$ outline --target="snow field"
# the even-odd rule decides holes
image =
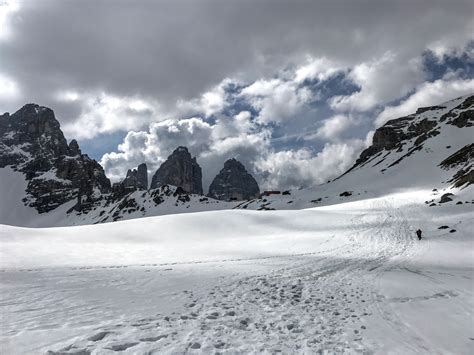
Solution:
[[[89,354],[238,353],[357,353],[469,353],[472,342],[473,219],[471,204],[429,207],[423,202],[434,194],[427,189],[300,211],[219,211],[157,217],[100,225],[65,228],[33,229],[1,226],[0,274],[2,327],[1,347],[9,353]],[[418,228],[423,229],[425,240],[417,241],[413,232]],[[470,190],[459,193],[465,199],[472,198]],[[437,229],[447,224],[450,229]]]

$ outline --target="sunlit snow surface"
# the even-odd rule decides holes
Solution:
[[[172,353],[263,353],[368,352],[469,354],[474,343],[473,318],[473,227],[472,204],[453,204],[429,207],[422,202],[437,195],[429,190],[420,190],[301,211],[219,211],[165,216],[90,226],[41,229],[30,229],[7,226],[0,226],[1,250],[0,260],[1,276],[1,349],[4,354],[59,354]],[[470,201],[473,197],[469,189],[458,192],[457,201]],[[422,228],[425,239],[416,241],[414,230]],[[446,224],[449,229],[437,229]]]

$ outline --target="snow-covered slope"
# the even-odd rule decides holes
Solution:
[[[77,200],[70,200],[53,210],[46,213],[40,213],[35,209],[24,205],[23,201],[26,197],[26,190],[28,183],[23,174],[7,167],[0,169],[0,195],[2,199],[0,206],[0,223],[17,226],[32,227],[73,226],[118,221],[157,215],[163,215],[223,209],[230,209],[236,206],[237,202],[228,202],[215,200],[205,196],[180,192],[176,187],[166,185],[156,189],[142,191],[138,190],[131,192],[120,198],[114,199],[111,195],[107,195],[102,199],[96,202],[87,212],[73,210]]]
[[[425,191],[414,191],[306,210],[292,211],[215,211],[155,217],[88,226],[34,229],[0,225],[0,349],[7,354],[104,354],[247,353],[281,353],[469,354],[472,349],[473,329],[473,235],[474,221],[470,204],[422,208]],[[422,228],[425,237],[420,243],[414,235],[416,228]],[[471,190],[465,190],[466,198],[473,199]]]
[[[237,208],[258,209],[298,209],[364,199],[376,196],[382,196],[399,191],[417,191],[421,189],[426,191],[426,201],[437,202],[443,193],[457,193],[467,188],[470,189],[474,183],[474,96],[466,96],[433,107],[421,108],[415,114],[390,121],[375,132],[372,145],[362,153],[354,166],[347,172],[335,180],[312,189],[296,190],[286,194],[271,195],[258,200],[243,203]]]

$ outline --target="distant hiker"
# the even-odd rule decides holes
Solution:
[[[422,238],[422,232],[419,228],[416,232],[418,239],[421,240]]]

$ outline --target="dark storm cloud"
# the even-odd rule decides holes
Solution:
[[[81,90],[102,90],[119,95],[136,95],[151,96],[171,105],[178,97],[187,98],[194,97],[226,77],[240,75],[249,78],[274,74],[274,69],[293,61],[300,61],[304,55],[324,56],[354,63],[394,48],[400,53],[411,53],[439,39],[461,38],[466,35],[466,26],[472,14],[472,3],[468,1],[333,1],[220,1],[142,1],[42,0],[22,2],[20,10],[12,20],[12,39],[0,44],[2,71],[18,82],[26,101],[38,100],[50,103],[55,91],[70,88]],[[74,118],[73,112],[66,112],[63,119]]]
[[[418,104],[437,103],[474,90],[472,75],[472,39],[472,14],[474,10],[471,1],[419,0],[407,1],[297,0],[176,0],[162,1],[140,0],[20,0],[20,10],[11,13],[7,24],[8,36],[0,32],[0,112],[12,111],[29,101],[53,107],[68,138],[78,138],[86,151],[101,161],[110,177],[120,179],[127,170],[146,160],[154,170],[178,144],[186,144],[204,167],[206,185],[225,159],[235,156],[242,160],[264,186],[277,187],[301,186],[325,181],[343,172],[367,143],[373,129],[395,115],[411,112]]]

